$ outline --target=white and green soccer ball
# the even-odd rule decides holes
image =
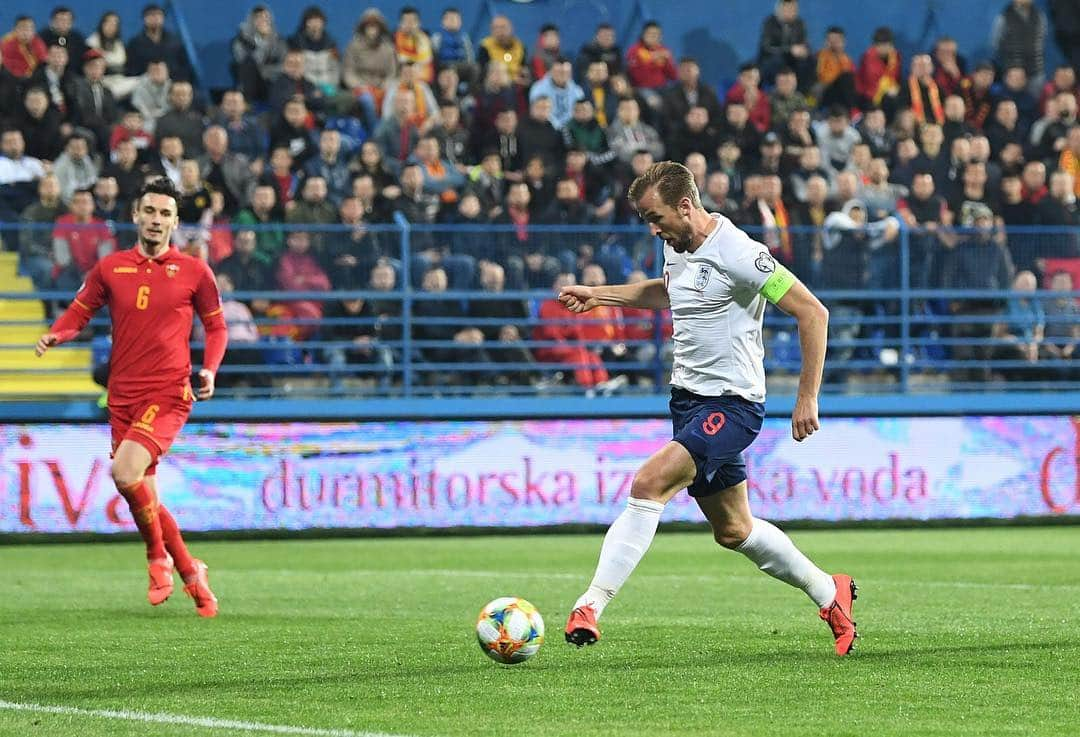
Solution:
[[[544,640],[544,622],[538,610],[526,600],[518,597],[501,597],[490,602],[480,612],[476,627],[478,643],[485,654],[497,662],[505,664],[523,663],[537,653]]]

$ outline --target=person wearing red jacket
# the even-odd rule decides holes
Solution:
[[[580,386],[591,388],[608,381],[609,375],[600,358],[586,347],[585,320],[567,311],[561,302],[554,298],[541,302],[538,316],[542,322],[533,331],[533,340],[555,342],[556,345],[535,348],[533,352],[539,362],[573,364],[575,382]],[[572,286],[577,281],[572,273],[558,275],[554,285],[556,293],[565,286]]]
[[[286,252],[281,256],[277,270],[277,280],[279,288],[286,291],[313,292],[331,291],[332,287],[327,273],[311,253],[311,235],[305,231],[294,231],[288,234]],[[305,340],[317,330],[317,323],[323,316],[324,303],[320,300],[304,299],[289,302],[281,305],[280,315],[297,320],[298,324],[288,325],[287,330],[289,336],[297,340]]]
[[[0,39],[0,66],[17,79],[28,79],[39,65],[45,62],[47,55],[47,48],[42,38],[36,34],[35,23],[30,16],[23,15],[16,18],[13,30]]]
[[[178,226],[178,193],[170,181],[163,177],[148,181],[138,192],[133,217],[138,233],[135,247],[104,256],[90,271],[70,306],[39,339],[34,352],[40,357],[53,346],[73,340],[101,307],[108,307],[113,338],[108,385],[108,405],[112,435],[112,477],[121,496],[125,499],[146,548],[150,581],[148,596],[151,605],[161,604],[172,594],[174,564],[200,617],[214,617],[218,610],[217,600],[209,586],[206,565],[189,554],[173,516],[160,501],[156,481],[156,467],[186,422],[195,399],[206,400],[214,394],[215,378],[227,346],[227,331],[215,278],[207,264],[170,247],[172,231]],[[196,312],[205,328],[206,338],[199,388],[192,390],[190,337]]]
[[[660,105],[659,90],[677,79],[677,71],[674,64],[672,52],[662,44],[662,33],[660,25],[655,21],[646,21],[639,40],[627,50],[627,72],[631,85],[643,93],[651,105]]]
[[[865,104],[887,107],[886,102],[891,102],[900,91],[901,87],[900,81],[902,68],[901,57],[894,45],[892,31],[886,27],[879,27],[873,34],[872,45],[862,56],[856,74],[856,91],[864,100]]]

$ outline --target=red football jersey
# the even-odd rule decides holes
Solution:
[[[190,339],[193,325],[193,316],[197,312],[203,322],[221,312],[221,301],[213,273],[206,263],[170,247],[163,255],[151,260],[134,248],[110,254],[99,261],[89,273],[72,304],[72,309],[81,309],[91,313],[108,305],[113,328],[109,383],[110,400],[124,401],[137,399],[158,391],[174,392],[186,385],[191,373]]]

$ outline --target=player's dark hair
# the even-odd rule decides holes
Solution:
[[[664,161],[653,164],[641,175],[634,180],[628,191],[628,198],[631,203],[636,204],[650,188],[655,186],[662,202],[673,208],[684,198],[689,197],[694,206],[701,208],[700,196],[693,175],[687,167],[682,164],[671,161]]]
[[[146,181],[137,192],[133,202],[139,203],[144,196],[148,194],[156,194],[166,196],[173,198],[175,202],[179,203],[180,198],[180,194],[171,180],[166,177],[157,177],[157,178]]]

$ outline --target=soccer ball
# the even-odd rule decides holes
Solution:
[[[515,597],[501,597],[490,602],[481,611],[478,618],[476,628],[478,642],[484,653],[497,662],[505,664],[523,663],[537,653],[544,640],[544,622],[538,610],[526,600]]]

